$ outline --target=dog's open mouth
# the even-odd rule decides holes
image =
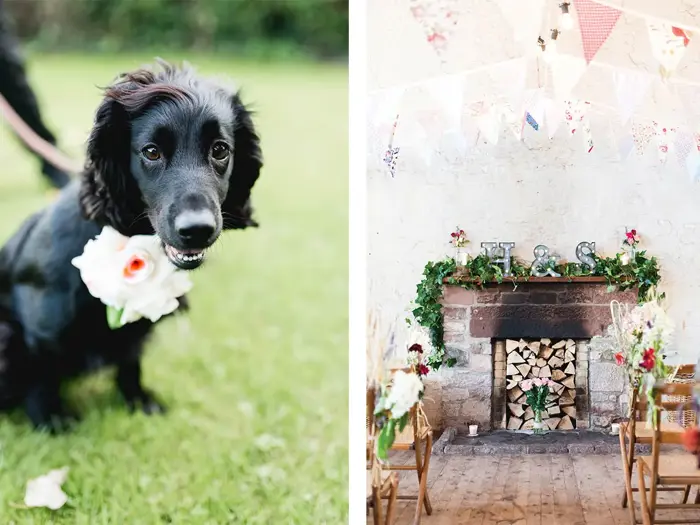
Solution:
[[[180,269],[187,270],[191,270],[200,266],[203,262],[205,258],[205,250],[179,250],[167,244],[164,244],[165,252],[170,262]]]

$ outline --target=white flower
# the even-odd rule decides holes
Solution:
[[[422,356],[419,352],[413,351],[409,351],[411,352],[408,352],[407,360],[407,364],[410,366],[416,366],[421,362],[421,358]]]
[[[415,405],[419,400],[419,396],[423,389],[423,384],[419,377],[413,373],[409,373],[399,370],[394,374],[393,379],[386,402],[386,408],[390,410],[393,419],[399,419]]]
[[[189,276],[170,263],[158,237],[141,235],[126,237],[109,227],[105,227],[95,239],[88,241],[82,255],[73,259],[72,264],[77,267],[91,295],[101,300],[105,305],[121,311],[120,325],[135,321],[144,317],[154,322],[177,309],[179,305],[177,298],[182,296],[190,290],[192,286]]]
[[[27,507],[48,507],[49,509],[56,510],[62,507],[67,501],[67,495],[62,491],[61,487],[67,478],[68,470],[68,466],[51,471],[47,474],[28,481],[27,484],[24,502]]]

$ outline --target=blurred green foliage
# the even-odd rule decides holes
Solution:
[[[149,49],[188,49],[235,52],[244,55],[309,55],[319,58],[338,58],[347,56],[348,40],[348,0],[29,0],[4,0],[16,32],[24,41],[41,50],[125,51]]]

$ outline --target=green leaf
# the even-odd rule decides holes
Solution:
[[[408,423],[409,419],[409,413],[407,412],[400,418],[399,423],[399,431],[402,433]]]
[[[106,312],[108,325],[110,329],[114,330],[119,328],[123,326],[121,319],[123,313],[123,309],[117,309],[111,306],[106,306]]]
[[[377,439],[377,456],[383,460],[388,460],[388,451],[393,444],[395,437],[395,420],[389,420],[385,426],[382,429]]]

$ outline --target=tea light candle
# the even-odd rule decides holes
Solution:
[[[611,434],[614,435],[618,435],[620,430],[620,426],[619,423],[612,423],[611,428]]]

